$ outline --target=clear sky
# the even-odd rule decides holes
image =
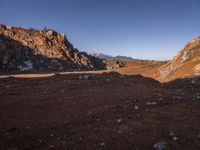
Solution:
[[[191,39],[196,36],[200,36],[200,0],[0,0],[0,24],[5,24],[14,26],[29,27],[41,29],[45,26],[66,34],[72,44],[81,51],[94,52],[101,52],[112,55],[123,55],[130,56],[134,58],[161,59],[168,59],[172,57]]]

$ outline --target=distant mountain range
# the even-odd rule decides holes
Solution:
[[[102,53],[92,53],[89,55],[91,55],[100,59],[108,60],[112,60],[125,61],[134,61],[138,59],[133,59],[132,57],[124,56],[119,56],[121,55],[115,56],[113,56]]]

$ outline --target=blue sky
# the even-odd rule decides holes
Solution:
[[[151,59],[168,59],[172,57],[191,39],[196,36],[200,36],[200,0],[0,0],[0,24],[4,24],[16,26],[37,28],[42,30],[45,26],[66,34],[72,44],[81,51],[94,52],[101,52],[112,55],[123,55],[130,56],[134,58]]]

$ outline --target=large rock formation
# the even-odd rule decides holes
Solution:
[[[40,31],[33,29],[26,29],[8,26],[4,25],[0,25],[0,70],[6,70],[4,71],[13,70],[25,71],[36,70],[40,71],[43,70],[53,70],[64,69],[70,70],[79,69],[77,70],[84,69],[104,69],[105,65],[102,60],[96,58],[85,53],[79,51],[72,46],[69,42],[64,34],[60,34],[50,29],[44,29]]]
[[[182,78],[196,76],[200,75],[200,37],[196,37],[190,42],[188,42],[184,48],[170,61],[160,69],[160,76],[161,80],[163,79],[167,81],[172,80],[178,78]]]

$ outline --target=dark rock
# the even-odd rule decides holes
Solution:
[[[167,143],[163,142],[157,142],[159,143],[155,143],[153,146],[154,149],[157,150],[163,150],[167,149]]]

